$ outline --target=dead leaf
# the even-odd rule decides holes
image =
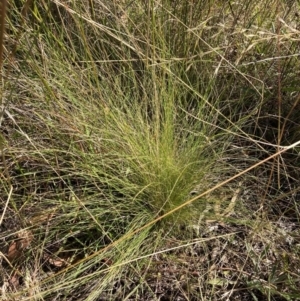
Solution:
[[[18,241],[13,241],[10,245],[8,249],[7,256],[8,259],[11,263],[14,259],[15,260],[20,257],[22,253],[20,249],[19,251]]]
[[[32,235],[31,231],[27,230],[22,230],[17,233],[18,239],[14,240],[9,246],[7,254],[7,258],[8,258],[10,262],[14,261],[21,257],[23,251],[28,248],[31,243],[33,239],[33,235]]]
[[[56,267],[63,267],[69,264],[68,263],[66,260],[65,260],[58,257],[56,259],[52,258],[49,256],[48,258],[48,262],[52,265]]]
[[[64,267],[70,264],[70,259],[71,257],[62,258],[60,255],[60,257],[56,255],[51,255],[47,253],[44,254],[44,259],[51,265],[55,267]]]
[[[10,286],[14,288],[15,289],[19,286],[20,282],[20,276],[16,273],[14,273],[9,280],[9,282]]]

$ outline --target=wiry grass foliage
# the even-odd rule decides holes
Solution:
[[[299,148],[292,149],[216,191],[165,217],[161,217],[188,201],[193,193],[200,193],[300,139],[297,115],[299,110],[298,66],[299,30],[297,22],[299,8],[297,2],[265,1],[228,2],[220,1],[103,1],[15,1],[8,6],[2,43],[2,116],[0,148],[2,160],[1,192],[2,268],[4,279],[1,284],[3,300],[147,300],[158,300],[162,296],[169,301],[179,297],[188,300],[216,300],[238,295],[258,300],[290,300],[300,297],[296,288],[299,284],[299,250],[297,226],[299,222]],[[167,288],[169,274],[180,275],[176,288]],[[157,218],[159,222],[146,226]],[[165,272],[165,265],[173,272]],[[178,268],[185,264],[192,267]]]

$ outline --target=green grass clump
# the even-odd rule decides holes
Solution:
[[[109,2],[87,1],[83,3],[50,1],[10,3],[6,16],[6,32],[2,41],[2,116],[0,146],[2,160],[0,225],[3,232],[1,247],[3,268],[2,298],[9,300],[66,300],[151,300],[184,298],[188,300],[215,300],[228,295],[265,300],[291,300],[298,297],[299,278],[295,276],[299,267],[297,240],[299,220],[298,196],[299,152],[296,147],[265,163],[259,164],[268,156],[299,140],[297,71],[299,64],[296,58],[298,29],[294,28],[293,17],[297,12],[297,3],[281,5],[279,1],[256,2],[189,1]],[[257,168],[214,188],[218,184],[256,163]],[[169,289],[169,282],[178,285]]]

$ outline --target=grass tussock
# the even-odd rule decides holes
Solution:
[[[0,202],[1,300],[298,300],[299,296],[299,187],[300,165],[299,156],[300,126],[298,118],[300,106],[299,85],[299,3],[295,1],[153,1],[28,1],[1,3],[1,110],[0,121],[1,183]]]

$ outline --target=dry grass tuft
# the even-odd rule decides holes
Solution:
[[[299,158],[300,126],[298,118],[300,106],[299,83],[299,5],[297,1],[147,1],[28,1],[1,2],[0,57],[1,79],[0,136],[1,177],[0,204],[0,222],[1,300],[267,300],[299,300],[300,273],[299,190],[300,163]]]

